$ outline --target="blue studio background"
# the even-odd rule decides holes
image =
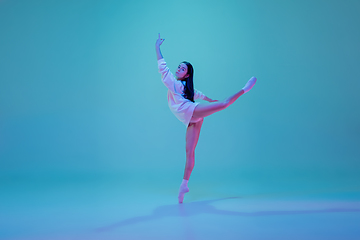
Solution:
[[[302,186],[314,184],[314,180],[326,185],[332,183],[348,186],[359,182],[359,80],[360,34],[357,30],[359,2],[347,1],[341,4],[337,1],[274,2],[262,1],[185,1],[181,3],[176,1],[5,1],[0,2],[1,45],[1,91],[0,95],[1,129],[1,175],[9,181],[15,176],[65,176],[84,174],[116,174],[129,177],[158,178],[168,174],[181,180],[185,159],[185,126],[173,116],[167,106],[166,89],[161,82],[157,67],[154,45],[158,32],[166,39],[162,46],[163,54],[173,72],[181,60],[191,61],[195,69],[195,87],[213,99],[222,99],[240,89],[252,75],[259,81],[252,91],[242,97],[230,108],[205,119],[196,155],[196,166],[192,175],[204,178],[231,179],[244,182],[279,180],[281,184],[296,181]]]
[[[194,86],[211,98],[220,100],[240,90],[251,76],[256,76],[258,80],[254,88],[226,110],[205,118],[196,152],[195,167],[188,185],[199,186],[197,198],[213,196],[214,192],[228,196],[249,192],[258,193],[335,190],[340,191],[358,190],[360,185],[360,157],[359,66],[360,58],[359,1],[229,1],[147,1],[143,0],[125,1],[68,1],[48,1],[0,0],[0,185],[6,206],[11,206],[13,196],[20,196],[25,191],[60,188],[79,183],[105,187],[111,184],[120,190],[126,186],[157,185],[159,192],[172,191],[175,203],[178,186],[181,182],[185,165],[185,126],[173,116],[167,105],[167,88],[162,84],[156,61],[155,44],[159,32],[165,40],[161,48],[164,57],[173,72],[182,60],[190,61],[195,68]],[[223,191],[224,184],[231,188]]]

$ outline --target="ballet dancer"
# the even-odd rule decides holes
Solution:
[[[159,33],[155,46],[158,63],[158,67],[161,74],[162,81],[168,89],[168,104],[170,109],[179,120],[184,123],[187,128],[186,133],[186,162],[183,180],[179,188],[178,201],[182,204],[185,193],[189,192],[189,189],[187,185],[194,166],[195,158],[195,150],[199,137],[204,118],[214,113],[225,109],[232,104],[242,95],[250,90],[255,84],[257,79],[253,76],[240,91],[222,101],[214,100],[209,98],[193,87],[193,77],[194,71],[192,65],[185,61],[180,63],[174,76],[168,68],[160,50],[160,45],[166,40],[161,38]],[[209,104],[200,103],[193,101],[196,99],[202,99],[211,103]]]

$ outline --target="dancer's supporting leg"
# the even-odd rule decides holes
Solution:
[[[187,128],[186,137],[186,163],[183,180],[179,190],[179,195],[178,197],[179,203],[183,203],[184,194],[189,191],[189,187],[188,189],[187,183],[190,177],[192,171],[194,167],[195,157],[195,149],[198,142],[199,137],[201,128],[203,123],[203,120],[200,121],[195,123],[190,123]]]
[[[225,100],[209,104],[205,104],[201,103],[196,106],[194,111],[193,114],[193,118],[203,118],[210,115],[214,113],[225,109],[237,100],[240,96],[248,91],[253,87],[256,82],[257,79],[253,76],[247,83],[243,89],[235,94],[225,99]]]

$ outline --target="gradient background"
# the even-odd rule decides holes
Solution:
[[[185,164],[185,126],[173,116],[167,105],[167,89],[162,83],[157,67],[155,43],[159,32],[164,39],[162,54],[173,72],[181,61],[186,60],[193,64],[195,71],[194,81],[195,87],[211,98],[221,100],[241,89],[252,75],[259,79],[254,88],[227,109],[205,119],[196,152],[195,167],[189,182],[192,193],[187,195],[184,202],[209,198],[251,194],[298,194],[302,192],[335,192],[343,194],[360,191],[360,111],[360,74],[359,70],[360,56],[360,1],[354,1],[163,1],[68,1],[50,1],[0,0],[0,192],[4,228],[1,235],[6,238],[36,236],[36,220],[50,223],[37,215],[46,207],[53,210],[52,201],[58,201],[56,205],[58,213],[75,202],[80,203],[93,199],[98,199],[89,205],[104,209],[108,206],[101,197],[110,192],[120,199],[131,192],[144,200],[149,192],[166,196],[175,203]],[[47,234],[55,233],[54,228],[48,228]],[[148,190],[151,185],[156,191]]]

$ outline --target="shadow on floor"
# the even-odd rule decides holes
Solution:
[[[217,209],[210,204],[214,202],[223,200],[241,198],[239,197],[231,197],[225,198],[186,203],[182,204],[176,204],[160,206],[155,209],[151,215],[141,216],[131,218],[123,220],[113,224],[95,229],[96,232],[103,232],[110,231],[114,229],[123,227],[123,226],[135,224],[143,222],[151,221],[166,217],[186,217],[201,214],[216,214],[220,215],[243,216],[247,216],[251,217],[273,215],[285,215],[304,214],[323,213],[346,212],[360,212],[360,208],[351,208],[347,207],[337,208],[331,208],[312,210],[302,210],[280,211],[263,211],[245,212],[222,210]]]

